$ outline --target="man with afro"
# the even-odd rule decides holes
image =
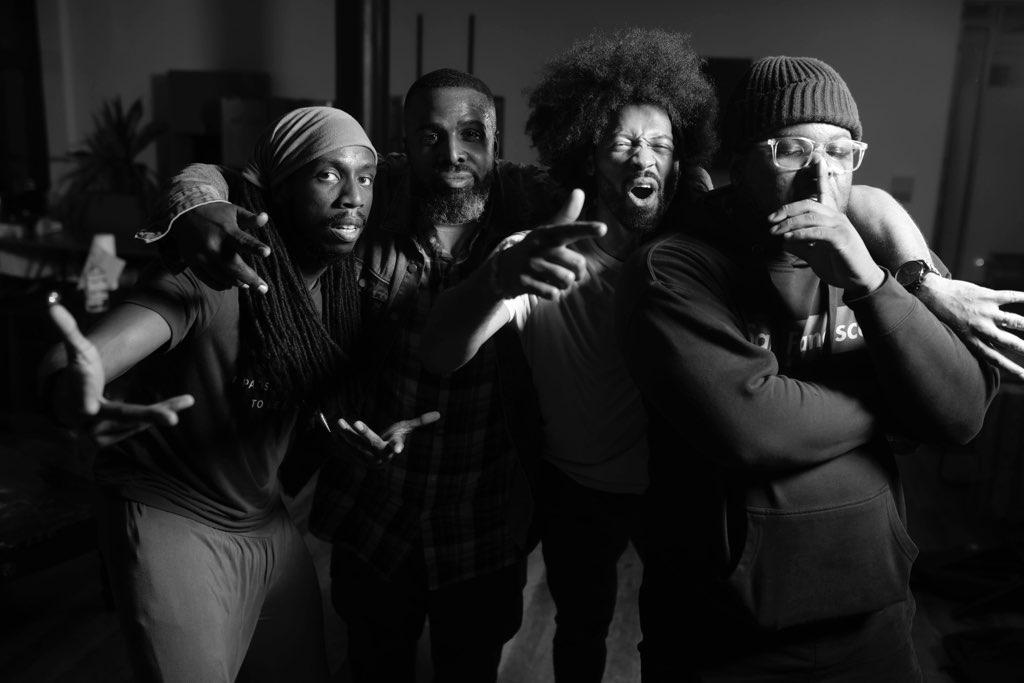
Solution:
[[[555,180],[573,191],[560,217],[566,225],[541,228],[509,238],[471,279],[445,292],[435,304],[423,349],[425,361],[440,371],[452,371],[473,357],[482,344],[506,324],[514,325],[529,360],[544,419],[543,461],[539,478],[539,530],[548,583],[557,611],[553,658],[558,681],[600,681],[605,667],[605,641],[614,610],[617,588],[617,562],[631,540],[643,554],[642,503],[647,484],[646,415],[613,341],[611,303],[621,263],[661,221],[678,190],[681,159],[691,163],[708,158],[714,147],[715,95],[686,36],[655,30],[635,30],[609,35],[595,34],[552,61],[530,97],[531,113],[526,127]],[[588,221],[575,223],[582,210]]]

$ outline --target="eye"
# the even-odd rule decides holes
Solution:
[[[847,159],[852,153],[852,145],[845,143],[830,143],[826,148],[827,154],[831,157],[838,159]]]
[[[358,177],[358,181],[361,186],[366,187],[372,187],[375,179],[374,176],[363,175]]]
[[[325,182],[340,182],[340,176],[336,170],[332,169],[322,169],[316,173],[316,179]]]
[[[431,146],[437,143],[439,138],[438,134],[433,132],[426,132],[421,134],[420,139],[420,143],[425,146]]]
[[[804,146],[793,140],[782,139],[778,141],[776,148],[776,156],[788,156],[792,157],[803,156],[807,153]]]
[[[480,142],[484,140],[484,136],[482,131],[474,129],[467,129],[462,132],[461,136],[463,140],[470,142]]]

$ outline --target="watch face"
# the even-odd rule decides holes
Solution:
[[[898,268],[896,275],[897,282],[905,287],[919,284],[929,269],[926,263],[921,260],[916,260],[905,263]]]

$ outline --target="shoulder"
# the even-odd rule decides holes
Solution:
[[[204,283],[189,269],[176,273],[171,272],[159,264],[146,271],[138,284],[126,297],[125,301],[153,310],[167,321],[172,331],[172,347],[189,333],[204,329],[225,309],[224,303],[238,296],[235,288],[222,291],[213,289]]]
[[[522,164],[500,160],[495,164],[495,176],[504,206],[504,210],[518,212],[523,225],[539,224],[544,221],[556,210],[567,195],[567,191],[554,181],[545,169],[532,164]]]
[[[640,248],[625,264],[624,271],[630,273],[629,277],[651,284],[670,287],[677,283],[690,281],[707,282],[710,278],[720,280],[736,267],[727,254],[717,245],[698,235],[678,232],[657,238]]]

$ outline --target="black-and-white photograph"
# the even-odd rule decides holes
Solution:
[[[402,0],[3,0],[0,20],[0,681],[22,683],[1022,683],[1024,678],[1024,0],[720,0],[713,2]]]

